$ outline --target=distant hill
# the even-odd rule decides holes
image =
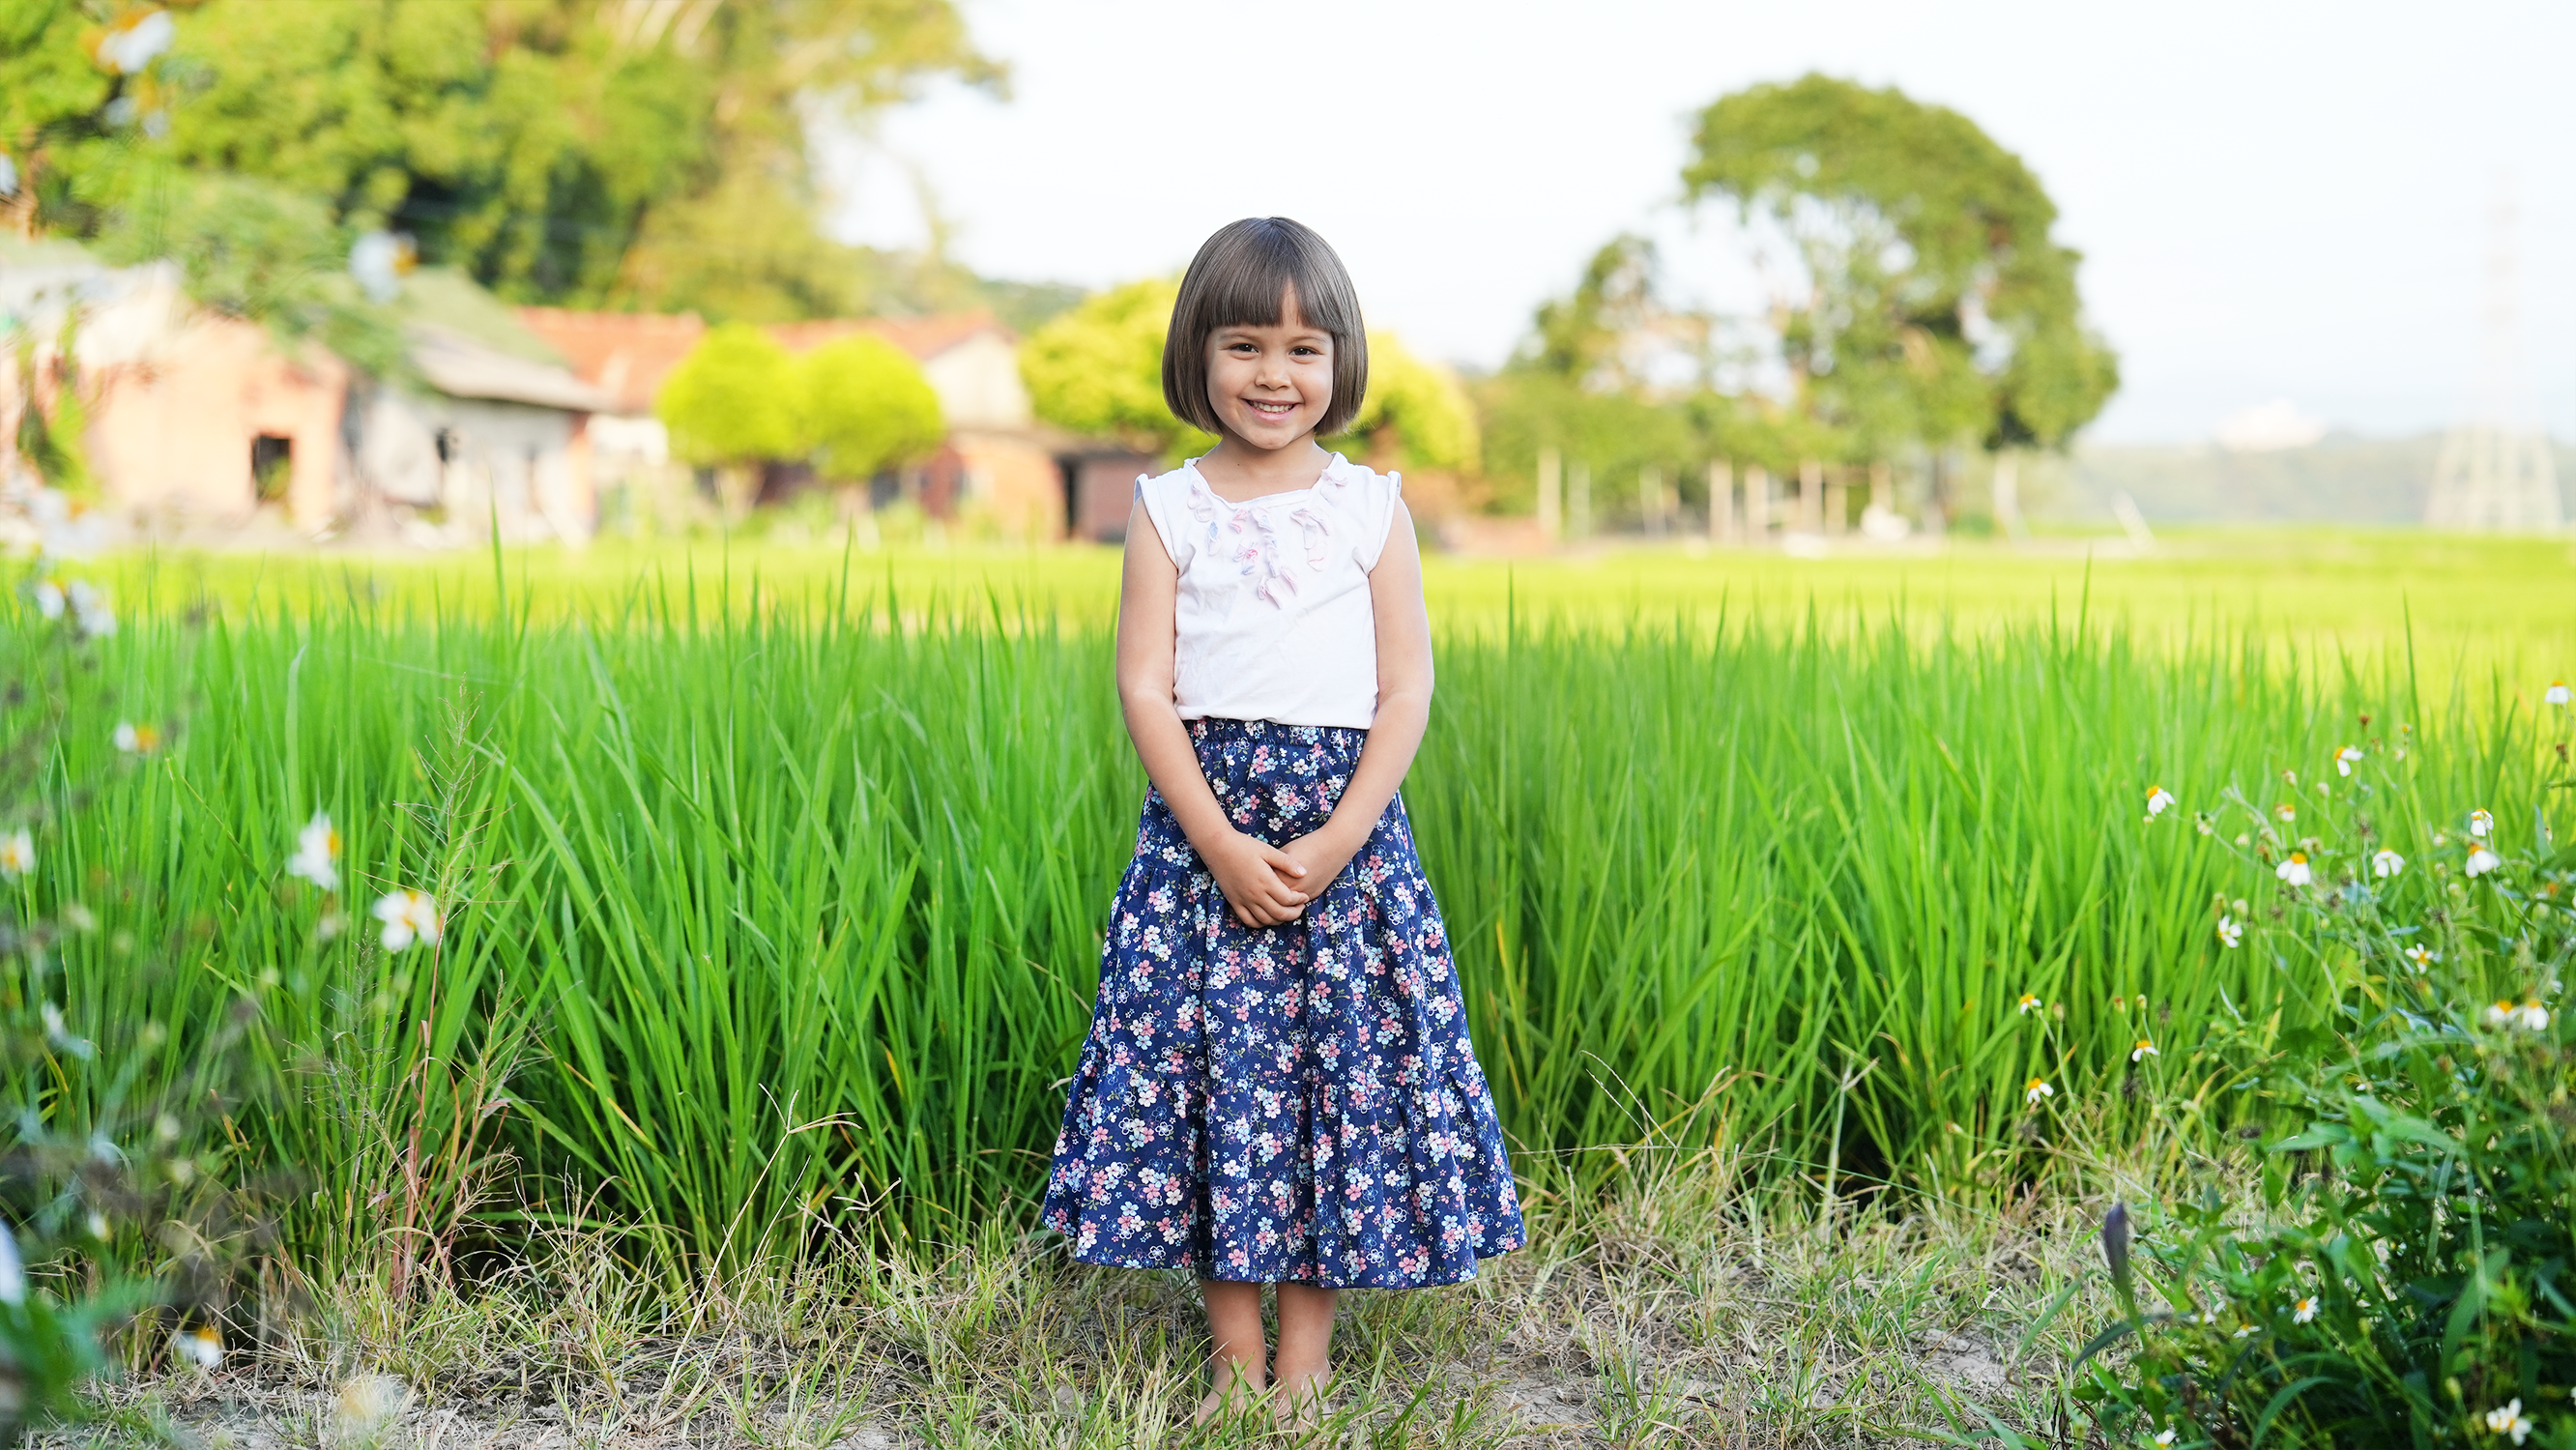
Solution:
[[[2045,470],[2047,483],[2030,504],[2040,518],[2070,523],[2099,523],[2111,519],[2110,501],[2121,490],[2130,494],[2150,523],[2329,522],[2403,524],[2420,522],[2442,437],[2437,433],[2402,439],[2373,439],[2338,433],[2308,447],[2256,452],[2230,452],[2213,444],[2081,446],[2071,460]],[[2563,493],[2576,487],[2576,448],[2562,441],[2555,446],[2556,472]]]

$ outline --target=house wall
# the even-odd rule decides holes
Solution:
[[[947,422],[953,430],[1008,430],[1028,428],[1032,420],[1031,405],[1019,372],[1016,347],[1004,336],[993,329],[974,333],[923,362],[924,376],[939,398]]]
[[[578,426],[582,415],[548,407],[384,389],[367,400],[357,455],[364,476],[386,501],[418,507],[442,504],[448,533],[461,538],[489,537],[494,524],[505,542],[587,542],[596,526],[596,503],[589,475],[589,450]],[[440,457],[440,435],[446,437],[446,458]]]
[[[1073,535],[1080,540],[1115,543],[1124,541],[1138,477],[1161,472],[1159,458],[1142,454],[1079,455],[1065,459],[1060,477],[1068,481],[1072,491]]]
[[[963,465],[965,475],[964,494],[988,510],[1006,536],[1025,541],[1055,541],[1066,536],[1066,514],[1061,467],[1048,451],[1023,435],[960,430],[951,442]]]
[[[279,355],[266,329],[233,319],[202,319],[174,329],[150,353],[96,366],[92,373],[96,397],[84,441],[109,503],[120,510],[245,522],[258,507],[252,468],[253,441],[263,435],[288,439],[292,463],[283,501],[290,521],[299,531],[319,530],[337,513],[339,482],[345,467],[342,416],[349,388],[349,369],[317,348],[294,360]]]

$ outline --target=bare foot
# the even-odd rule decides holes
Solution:
[[[1319,1369],[1309,1372],[1281,1371],[1275,1383],[1272,1410],[1274,1426],[1282,1431],[1305,1433],[1318,1429],[1331,1379],[1330,1371]]]
[[[1212,1363],[1212,1387],[1194,1412],[1191,1422],[1193,1426],[1202,1426],[1237,1414],[1259,1397],[1264,1389],[1262,1372],[1258,1366],[1240,1366],[1231,1359],[1219,1358]]]

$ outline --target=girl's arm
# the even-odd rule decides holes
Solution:
[[[1388,538],[1369,579],[1374,620],[1378,684],[1376,711],[1358,765],[1325,826],[1286,845],[1285,852],[1303,868],[1302,878],[1313,894],[1326,888],[1365,844],[1409,771],[1427,726],[1434,674],[1417,539],[1408,513],[1400,497],[1395,502]]]
[[[1231,824],[1206,780],[1174,701],[1177,571],[1141,501],[1132,507],[1126,535],[1117,644],[1117,679],[1124,718],[1143,765],[1171,813],[1212,874],[1239,921],[1248,927],[1273,925],[1298,918],[1308,895],[1288,882],[1306,874],[1307,865],[1241,831]]]

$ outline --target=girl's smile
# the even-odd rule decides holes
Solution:
[[[1274,454],[1313,433],[1333,399],[1334,347],[1332,335],[1301,317],[1293,289],[1283,299],[1278,323],[1267,325],[1239,324],[1218,328],[1208,339],[1208,395],[1226,435],[1262,454]]]

